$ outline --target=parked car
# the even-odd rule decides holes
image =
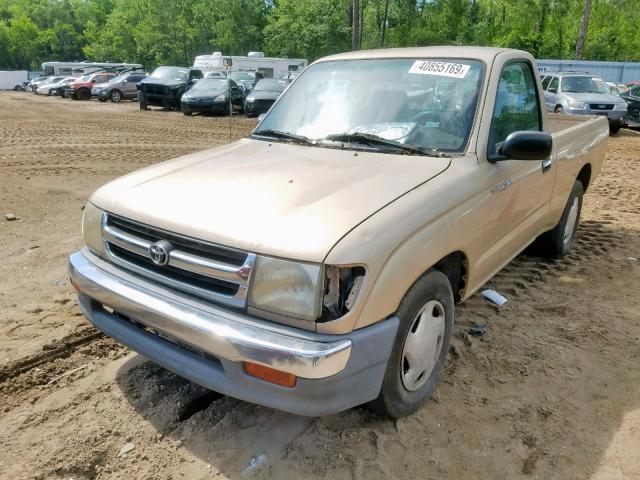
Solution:
[[[117,103],[126,99],[136,99],[138,94],[137,86],[140,81],[147,77],[146,72],[136,71],[129,71],[121,74],[104,83],[98,83],[94,84],[91,90],[91,96],[103,102],[107,100]]]
[[[397,419],[418,409],[434,390],[444,367],[454,323],[454,303],[469,298],[498,271],[537,238],[542,252],[553,257],[569,254],[577,234],[583,195],[600,172],[607,147],[608,123],[605,117],[581,116],[570,122],[554,114],[546,114],[534,57],[523,51],[496,48],[428,47],[350,52],[318,60],[293,82],[249,137],[227,145],[156,164],[109,183],[90,196],[83,217],[84,248],[69,258],[69,275],[83,313],[100,330],[162,366],[222,394],[302,415],[327,415],[370,401],[382,412]],[[427,93],[443,80],[457,81],[460,98],[440,108]]]
[[[181,105],[180,101],[183,94],[193,86],[200,79],[204,77],[200,70],[188,67],[166,66],[160,66],[155,69],[150,76],[139,82],[138,87],[138,99],[141,110],[146,110],[149,105],[156,106],[180,109]]]
[[[224,72],[220,71],[209,71],[204,74],[204,78],[227,78],[227,76]]]
[[[201,112],[225,114],[230,114],[230,105],[229,96],[231,99],[231,105],[239,110],[243,110],[243,92],[234,81],[224,78],[203,78],[195,83],[189,90],[182,95],[181,100],[181,108],[184,115],[191,115],[195,112]]]
[[[50,82],[45,82],[41,84],[37,88],[36,93],[42,95],[47,95],[47,96],[51,95],[51,90],[70,83],[75,80],[74,77],[49,77],[53,80]]]
[[[627,91],[620,94],[620,97],[626,101],[628,106],[627,111],[626,124],[633,127],[640,127],[640,84],[634,84]]]
[[[27,83],[26,90],[35,93],[38,87],[50,77],[48,76],[40,76],[34,78]]]
[[[245,98],[257,83],[257,82],[265,77],[259,72],[241,72],[237,71],[229,73],[229,77],[233,80],[243,89],[243,93]]]
[[[74,77],[68,77],[52,86],[49,90],[49,96],[60,96],[67,99],[67,90],[70,85],[78,79]]]
[[[606,84],[609,89],[611,93],[618,95],[627,91],[628,91],[628,87],[626,85],[618,83],[610,82],[606,82]]]
[[[31,83],[31,91],[36,94],[40,93],[38,92],[42,87],[54,84],[65,78],[64,76],[52,76],[38,82]],[[43,94],[46,95],[46,92]]]
[[[104,83],[117,76],[116,74],[111,72],[95,72],[97,73],[92,73],[82,76],[75,81],[67,85],[66,92],[66,96],[70,97],[74,100],[90,100],[92,89],[94,85]]]
[[[265,79],[261,79],[255,86],[246,98],[245,103],[244,110],[247,116],[256,116],[267,112],[286,88],[288,84],[288,80]]]
[[[575,73],[566,73],[558,72],[544,78],[543,82],[545,103],[548,110],[558,113],[586,115],[600,115],[608,118],[611,133],[617,133],[624,124],[624,120],[627,113],[627,104],[617,95],[611,93],[603,80],[597,76]]]

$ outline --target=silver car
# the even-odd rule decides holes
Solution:
[[[617,95],[611,94],[603,79],[599,77],[583,73],[559,72],[545,76],[542,81],[545,99],[545,103],[547,110],[558,113],[588,115],[602,115],[608,118],[611,133],[616,133],[623,126],[627,111],[627,103]]]
[[[147,77],[146,72],[135,71],[133,72],[125,72],[105,83],[96,84],[92,87],[91,96],[96,98],[101,101],[111,100],[116,103],[126,99],[137,99],[137,83]]]

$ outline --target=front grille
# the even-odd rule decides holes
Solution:
[[[274,100],[256,100],[255,103],[256,108],[262,110],[266,111],[271,107],[274,102]]]
[[[159,85],[147,84],[145,85],[144,86],[144,91],[146,94],[153,95],[164,95],[169,93],[169,91],[168,87],[163,86]]]
[[[612,110],[614,107],[614,105],[612,104],[590,104],[589,107],[593,110]]]
[[[249,275],[256,255],[201,241],[112,215],[107,213],[103,226],[103,234],[108,255],[111,261],[135,273],[204,299],[236,307],[245,307]],[[153,261],[149,248],[160,241],[167,253],[165,265]]]

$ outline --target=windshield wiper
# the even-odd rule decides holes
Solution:
[[[311,145],[317,143],[305,136],[297,135],[292,133],[269,129],[257,131],[252,133],[252,135],[292,141],[296,143],[305,144]]]
[[[355,132],[356,133],[341,133],[328,135],[321,140],[326,141],[330,141],[354,143],[359,143],[371,146],[378,146],[389,147],[410,154],[422,155],[439,157],[444,155],[435,149],[426,150],[420,147],[413,145],[406,145],[393,140],[386,139],[375,135]]]

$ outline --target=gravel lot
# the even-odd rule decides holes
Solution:
[[[433,398],[418,413],[397,422],[381,419],[363,407],[318,420],[296,417],[209,392],[154,365],[95,331],[81,315],[66,277],[66,257],[81,245],[80,222],[83,204],[94,189],[109,180],[146,165],[229,142],[229,123],[227,118],[193,116],[159,110],[140,112],[135,103],[107,104],[38,97],[25,93],[1,92],[0,97],[0,454],[0,478],[109,478],[208,478],[455,479],[475,478],[640,479],[640,134],[625,130],[611,138],[602,176],[588,189],[575,253],[560,261],[544,261],[530,251],[516,259],[489,283],[510,300],[499,310],[477,295],[457,308],[458,322],[447,371]],[[239,116],[233,120],[233,139],[247,134],[256,122]],[[472,324],[489,324],[482,338],[466,334]],[[19,218],[4,220],[9,212]]]

